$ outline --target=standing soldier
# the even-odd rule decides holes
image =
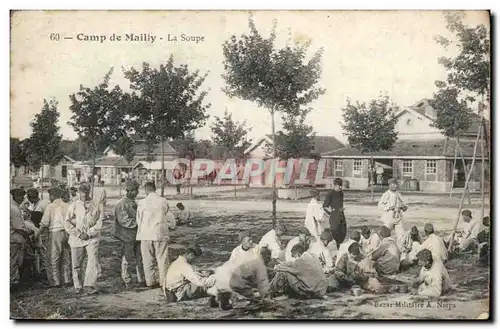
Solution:
[[[88,294],[93,294],[97,292],[96,285],[98,277],[98,251],[103,221],[103,216],[102,207],[90,197],[90,185],[87,183],[82,183],[79,188],[80,195],[80,199],[70,205],[64,223],[66,231],[70,234],[69,243],[71,250],[73,281],[76,293],[80,293],[82,289],[82,285],[81,278],[85,253],[87,254],[87,263],[84,278],[83,286],[87,291]]]
[[[389,181],[389,189],[382,196],[378,204],[378,208],[382,213],[381,220],[384,226],[388,227],[391,232],[394,228],[396,234],[398,246],[402,245],[405,237],[405,231],[403,223],[403,217],[402,212],[406,211],[407,207],[398,189],[397,183],[396,179],[392,178]]]
[[[22,213],[20,207],[20,205],[23,201],[26,192],[21,189],[18,188],[11,190],[10,217],[10,287],[12,291],[19,288],[21,267],[23,263],[26,244],[29,237],[29,232],[24,222]]]
[[[140,242],[136,241],[137,229],[137,223],[136,219],[137,213],[137,204],[135,200],[139,192],[139,185],[136,181],[131,181],[126,183],[126,196],[121,199],[116,205],[115,210],[115,224],[114,222],[115,235],[121,242],[120,254],[121,258],[121,274],[125,287],[128,288],[131,281],[129,270],[130,265],[135,263],[138,283],[144,283],[144,274],[140,246]]]
[[[333,189],[328,193],[323,204],[323,208],[328,215],[329,213],[330,228],[337,245],[337,248],[339,248],[341,243],[343,242],[346,236],[347,230],[347,226],[344,211],[344,195],[342,189],[342,180],[339,178],[335,178],[334,183]]]
[[[155,288],[159,287],[159,283],[163,284],[166,271],[169,265],[168,255],[169,227],[175,227],[175,219],[169,208],[167,200],[159,196],[156,192],[156,185],[152,182],[148,182],[144,185],[147,196],[138,203],[137,218],[137,235],[136,240],[141,241],[141,251],[144,268],[146,285],[150,288]],[[157,272],[159,272],[159,276],[156,276]],[[155,263],[157,264],[158,268],[156,268]]]
[[[64,218],[70,205],[62,200],[62,190],[59,188],[53,188],[49,190],[49,197],[51,202],[47,207],[40,224],[42,233],[45,229],[49,231],[49,257],[50,277],[49,283],[55,287],[60,287],[62,284],[67,285],[71,283],[70,248],[68,242],[68,234],[64,228]]]

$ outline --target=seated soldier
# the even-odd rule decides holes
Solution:
[[[191,220],[191,214],[190,210],[181,203],[177,203],[177,205],[176,206],[178,210],[175,216],[176,224],[177,225],[192,225]]]
[[[360,242],[363,254],[367,255],[371,253],[380,245],[381,239],[377,232],[372,232],[367,226],[363,226],[361,229],[361,234],[362,236]]]
[[[407,268],[412,266],[417,265],[418,261],[416,255],[420,249],[422,241],[417,227],[413,226],[406,236],[401,247],[401,256],[400,260],[402,268]]]
[[[257,245],[253,243],[250,231],[244,231],[239,234],[239,240],[240,244],[232,251],[229,261],[231,262],[238,263],[246,261],[246,259],[251,258],[259,254],[259,249]]]
[[[377,273],[373,267],[372,262],[369,257],[365,257],[361,252],[361,248],[359,244],[355,242],[356,243],[351,244],[347,254],[343,254],[335,268],[334,272],[339,282],[340,286],[348,286],[359,285],[362,289],[376,293],[381,291],[382,288],[380,283],[376,277]]]
[[[305,250],[309,249],[311,242],[311,238],[312,240],[311,234],[307,228],[303,226],[302,225],[299,229],[299,234],[295,237],[290,240],[287,245],[285,251],[285,261],[290,261],[294,259],[294,258],[291,251],[295,245],[301,244],[307,249]]]
[[[188,247],[184,254],[179,256],[169,267],[165,276],[165,281],[163,285],[165,295],[169,301],[182,301],[195,299],[199,298],[208,297],[207,289],[213,286],[215,282],[215,276],[213,275],[208,276],[208,277],[197,272],[192,265],[202,254],[202,250],[198,245],[193,245]]]
[[[450,290],[451,286],[451,282],[447,271],[441,261],[433,258],[431,251],[427,249],[422,249],[417,255],[419,262],[422,268],[418,277],[413,284],[413,288],[417,288],[416,294],[423,296],[429,296],[438,297]]]
[[[391,237],[391,231],[385,225],[380,227],[379,234],[382,238],[380,246],[372,253],[371,258],[375,263],[374,266],[378,274],[383,275],[391,275],[395,274],[399,272],[400,264],[400,251],[396,243],[396,238]]]
[[[276,273],[270,284],[271,288],[271,296],[274,297],[282,295],[287,295],[288,297],[304,299],[315,298],[322,298],[325,294],[327,290],[327,280],[320,262],[318,258],[306,251],[307,247],[300,243],[294,246],[291,251],[293,259],[284,263],[280,264],[276,266]]]
[[[443,239],[437,235],[434,231],[434,226],[430,223],[426,223],[424,227],[424,231],[427,237],[421,244],[420,250],[427,249],[431,251],[433,258],[437,259],[444,263],[447,261],[448,256],[448,252],[444,243]]]
[[[320,240],[315,242],[310,245],[309,251],[317,257],[320,261],[327,279],[328,287],[329,292],[338,290],[339,285],[337,279],[333,273],[334,267],[333,261],[333,257],[328,247],[330,243],[334,240],[331,230],[327,229],[320,235]]]
[[[452,252],[461,252],[470,250],[475,249],[478,245],[477,236],[479,232],[483,230],[482,223],[472,218],[472,214],[470,210],[463,210],[462,213],[462,228],[453,234],[447,237],[445,242],[448,246],[450,242],[453,243],[452,248]]]
[[[271,252],[267,247],[259,248],[259,254],[245,262],[241,263],[233,269],[229,283],[231,290],[253,302],[262,301],[268,296],[269,290],[269,282],[266,264],[271,260]],[[258,289],[259,293],[259,300],[255,299],[254,296],[253,289]],[[221,305],[226,304],[224,300],[220,300]]]
[[[271,259],[278,261],[282,261],[285,259],[284,252],[282,237],[287,231],[286,227],[282,221],[279,221],[276,226],[276,229],[273,229],[266,233],[261,239],[258,246],[267,245],[271,253]]]
[[[479,243],[478,252],[478,262],[480,266],[489,266],[490,244],[490,229],[489,231],[490,224],[490,220],[489,216],[483,217],[483,223],[484,229],[479,233],[477,238]]]
[[[338,262],[343,256],[344,255],[348,253],[348,249],[353,242],[359,243],[361,239],[361,235],[359,231],[355,230],[354,230],[350,232],[350,238],[346,241],[340,244],[340,246],[337,254],[337,258],[335,264],[337,266]]]

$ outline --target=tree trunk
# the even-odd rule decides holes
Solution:
[[[374,159],[372,155],[371,160],[370,168],[371,188],[371,200],[373,203],[374,199],[374,194],[375,178],[374,163]]]
[[[164,159],[164,140],[162,136],[160,141],[161,145],[161,196],[164,197]]]
[[[93,149],[92,158],[92,163],[91,178],[92,182],[91,186],[91,190],[90,197],[93,198],[94,189],[95,183],[94,174],[96,162],[96,155],[97,151],[95,146]]]
[[[481,215],[480,219],[481,221],[484,217],[485,201],[485,169],[484,143],[486,134],[485,131],[484,122],[482,114],[481,115],[481,125],[480,131],[482,132],[481,141]],[[484,93],[482,96],[482,103],[484,103]]]
[[[189,179],[189,195],[191,196],[193,195],[192,174],[193,174],[192,167],[192,159],[190,156],[190,160],[189,165],[190,163],[189,172],[190,172]]]
[[[448,247],[448,250],[451,251],[453,244],[454,234],[455,236],[457,226],[459,221],[465,197],[465,195],[467,192],[467,188],[472,172],[473,172],[476,155],[477,146],[479,141],[479,138],[481,134],[482,127],[480,127],[479,130],[474,146],[473,153],[473,157],[471,166],[471,170],[468,172],[465,184],[466,184],[466,188],[463,193],[459,207],[457,216],[456,220],[450,240]]]
[[[452,196],[453,191],[453,187],[455,180],[455,173],[456,163],[458,147],[458,142],[455,147],[454,159],[453,163],[452,172],[452,178],[450,192],[450,199]]]
[[[456,139],[457,141],[457,146],[460,153],[461,159],[463,164],[464,172],[465,174],[467,171],[467,169],[465,161],[462,150],[460,146],[459,136],[458,135]],[[470,195],[469,190],[468,182],[466,182],[465,186],[465,190],[463,190],[467,193],[468,201],[469,206],[471,203]],[[473,167],[471,164],[471,169],[472,171]]]
[[[42,161],[41,163],[41,167],[40,184],[40,192],[41,190],[40,195],[40,196],[43,201],[43,193],[44,195],[43,187],[44,165]]]
[[[272,180],[272,213],[272,226],[274,230],[276,227],[276,205],[277,201],[276,180],[276,175],[273,175]],[[277,165],[273,162],[276,161],[277,152],[276,149],[276,143],[275,128],[274,107],[271,111],[272,127],[273,150],[273,161],[272,165]],[[276,168],[274,168],[275,172]]]

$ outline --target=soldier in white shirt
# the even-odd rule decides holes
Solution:
[[[406,211],[407,207],[400,193],[397,189],[398,188],[396,179],[389,179],[389,189],[382,196],[378,204],[378,209],[382,212],[381,219],[384,225],[392,231],[394,228],[398,245],[401,245],[404,239],[405,232],[403,219],[403,215],[402,213]]]
[[[362,248],[362,252],[364,255],[368,255],[376,249],[377,249],[381,242],[381,239],[377,232],[372,232],[367,226],[363,226],[361,229],[361,237],[360,244]]]
[[[259,255],[259,249],[258,245],[254,244],[252,240],[251,233],[248,231],[244,231],[239,234],[239,239],[240,243],[232,252],[229,261],[235,263],[240,263],[246,261],[250,257],[254,257],[255,255]]]
[[[146,182],[145,187],[147,196],[138,202],[137,219],[137,235],[136,240],[141,241],[141,251],[143,262],[146,285],[150,288],[155,288],[163,284],[165,275],[169,264],[168,255],[169,229],[175,228],[175,219],[169,207],[167,200],[159,196],[156,192],[156,185],[152,182]]]
[[[309,231],[313,237],[314,237],[319,241],[321,235],[325,229],[329,227],[329,216],[324,213],[323,207],[323,203],[320,202],[320,194],[318,190],[314,189],[311,190],[312,198],[308,205],[304,225]]]
[[[285,261],[288,262],[294,260],[294,258],[292,254],[292,250],[295,245],[301,244],[303,245],[305,250],[309,250],[311,243],[316,241],[311,241],[312,239],[311,234],[307,228],[303,226],[299,228],[299,232],[298,236],[295,237],[290,240],[287,245],[285,251]]]
[[[176,225],[180,226],[181,225],[191,225],[191,212],[186,206],[181,203],[177,203],[176,207],[178,210],[175,216],[176,218]]]
[[[344,255],[348,253],[348,250],[351,244],[355,243],[353,242],[359,243],[361,238],[361,235],[359,231],[355,230],[354,230],[350,232],[350,239],[349,239],[341,244],[338,251],[336,260],[335,265],[338,265],[338,263],[343,256]]]
[[[261,247],[266,245],[271,252],[271,259],[279,261],[284,261],[284,251],[282,237],[287,231],[285,224],[281,221],[279,221],[276,226],[276,229],[271,230],[264,235],[261,239],[259,243],[260,248]]]
[[[170,301],[183,301],[206,297],[208,296],[207,289],[211,287],[215,284],[215,277],[213,274],[209,276],[204,275],[196,271],[192,264],[200,257],[202,256],[202,251],[200,247],[196,245],[193,245],[188,247],[185,253],[177,258],[169,267],[165,276],[165,281],[162,285],[164,288],[164,293]]]
[[[417,288],[416,293],[421,296],[438,297],[450,290],[451,286],[451,281],[448,273],[442,262],[433,258],[431,251],[427,249],[422,249],[417,255],[420,265],[422,265],[421,271],[418,277],[412,285]]]
[[[424,227],[424,231],[427,237],[422,243],[419,250],[427,249],[431,251],[433,258],[439,260],[444,263],[446,262],[448,257],[448,253],[445,245],[443,239],[435,234],[433,225],[430,223],[426,223]]]
[[[45,211],[40,224],[42,232],[48,229],[49,233],[49,247],[50,284],[56,287],[71,284],[71,251],[68,242],[69,237],[64,227],[64,218],[68,212],[69,204],[65,203],[61,198],[62,192],[60,188],[53,188],[49,190],[49,197],[51,202],[47,207]]]
[[[64,222],[65,229],[69,234],[69,243],[71,250],[73,281],[76,293],[82,292],[82,283],[81,281],[83,260],[86,252],[87,256],[87,263],[84,278],[83,286],[89,295],[97,292],[96,283],[97,283],[99,267],[98,266],[98,252],[104,215],[102,205],[94,201],[90,196],[90,185],[87,183],[82,183],[79,188],[80,195],[80,199],[69,206],[68,212]]]

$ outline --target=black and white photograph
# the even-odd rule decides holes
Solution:
[[[477,320],[491,320],[491,257],[490,216],[492,171],[491,74],[491,12],[487,10],[162,10],[10,10],[10,320]]]

